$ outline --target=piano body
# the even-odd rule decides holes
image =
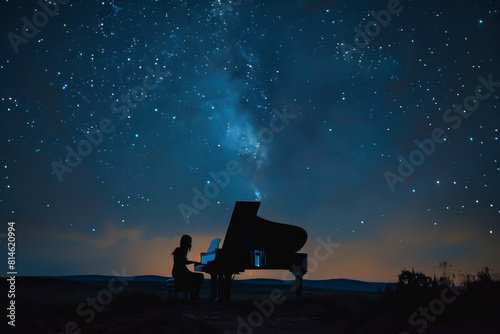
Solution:
[[[278,223],[263,219],[256,215],[261,202],[247,202],[237,201],[235,205],[222,248],[218,249],[219,238],[213,240],[207,253],[201,253],[201,263],[195,266],[195,271],[202,271],[210,274],[212,279],[211,298],[215,300],[230,300],[232,275],[248,270],[271,269],[283,269],[291,271],[296,276],[296,284],[295,288],[297,300],[302,298],[302,279],[307,270],[307,254],[297,253],[304,245],[307,239],[307,234],[305,230],[297,226]]]

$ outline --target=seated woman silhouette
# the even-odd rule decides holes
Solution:
[[[175,279],[176,286],[184,290],[188,290],[192,292],[192,299],[194,300],[199,299],[199,293],[205,276],[201,273],[194,273],[189,270],[186,265],[192,263],[196,264],[197,262],[187,260],[187,253],[191,250],[192,244],[192,238],[188,235],[183,235],[180,242],[180,246],[175,249],[173,253],[174,261],[172,275]]]

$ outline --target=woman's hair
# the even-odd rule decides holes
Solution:
[[[192,238],[188,235],[183,235],[181,238],[180,244],[180,248],[187,251],[186,252],[186,253],[191,250]]]

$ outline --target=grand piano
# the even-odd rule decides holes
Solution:
[[[277,223],[256,216],[261,202],[250,202],[236,201],[226,234],[222,248],[218,248],[220,238],[213,240],[207,252],[201,254],[201,263],[196,265],[194,270],[209,273],[212,281],[211,290],[211,300],[229,301],[231,297],[231,288],[232,276],[246,270],[279,269],[288,270],[294,274],[296,279],[295,292],[298,300],[302,299],[302,279],[307,270],[307,253],[296,253],[305,245],[307,238],[307,234],[305,230],[297,226]]]

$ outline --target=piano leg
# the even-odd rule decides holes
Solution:
[[[216,296],[214,300],[229,302],[231,301],[231,293],[232,277],[232,273],[226,273],[222,274],[215,274],[211,275],[212,277],[212,296]]]
[[[224,280],[224,276],[225,275],[221,274],[219,275],[218,276],[218,286],[217,290],[218,294],[218,300],[220,301],[224,301],[224,293],[225,287]]]
[[[214,274],[210,274],[211,278],[211,290],[210,295],[209,297],[210,301],[217,301],[219,298],[219,286],[218,277],[220,275]]]
[[[231,296],[232,278],[232,273],[226,273],[224,279],[224,297],[226,302],[230,302],[231,300]]]
[[[304,273],[294,273],[296,280],[295,285],[296,299],[297,301],[301,301],[302,299],[302,286]]]
[[[215,274],[210,274],[211,278],[211,290],[209,299],[212,301],[223,301],[230,302],[231,298],[232,273],[217,274],[213,273]]]

